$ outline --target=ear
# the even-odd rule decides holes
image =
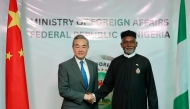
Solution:
[[[122,43],[120,43],[121,48],[122,47]]]
[[[138,42],[136,42],[136,48],[138,46]]]

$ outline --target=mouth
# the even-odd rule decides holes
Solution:
[[[133,48],[126,48],[124,49],[128,51],[133,50]]]
[[[83,53],[78,53],[78,55],[83,55]]]
[[[83,55],[85,53],[81,52],[79,53],[77,54],[79,55]]]

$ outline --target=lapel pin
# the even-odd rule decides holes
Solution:
[[[138,67],[136,70],[137,75],[138,74],[140,73],[140,69]]]

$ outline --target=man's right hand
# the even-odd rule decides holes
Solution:
[[[95,100],[95,99],[92,93],[88,93],[84,95],[84,101],[85,99],[88,103],[93,104]]]

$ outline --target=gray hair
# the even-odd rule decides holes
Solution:
[[[87,38],[83,35],[79,35],[75,36],[75,38],[73,40],[72,46],[74,46],[74,41],[77,39],[85,39],[87,42],[88,47],[89,46],[89,42]]]

